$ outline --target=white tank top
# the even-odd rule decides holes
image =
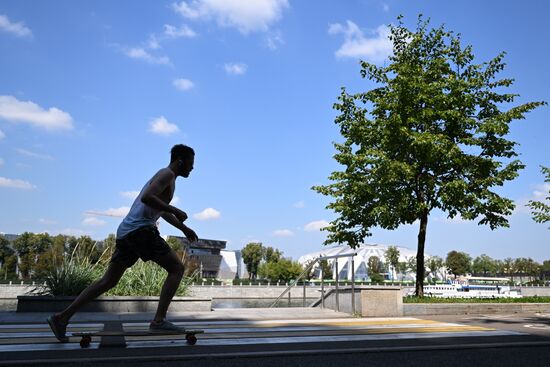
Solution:
[[[117,239],[123,238],[131,232],[143,227],[150,226],[156,226],[156,222],[160,217],[162,212],[144,204],[141,200],[146,187],[150,184],[151,180],[149,180],[144,186],[138,196],[135,200],[129,212],[118,227],[117,234]]]

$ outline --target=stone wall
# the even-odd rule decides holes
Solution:
[[[0,287],[0,299],[16,299],[20,295],[24,295],[32,291],[36,286],[29,285],[13,284],[12,285],[6,284],[2,284]]]

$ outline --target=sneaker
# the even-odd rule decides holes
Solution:
[[[183,333],[185,332],[185,328],[181,327],[178,326],[169,321],[165,320],[161,321],[162,322],[151,321],[149,328],[150,331],[157,332],[179,332]]]
[[[60,322],[59,321],[55,316],[56,315],[52,315],[47,318],[47,321],[51,329],[55,336],[59,341],[64,343],[69,341],[65,334],[67,325]]]

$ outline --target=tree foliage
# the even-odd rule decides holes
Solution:
[[[395,246],[388,246],[384,254],[387,263],[391,269],[392,273],[392,279],[394,279],[396,274],[395,274],[398,268],[400,252]]]
[[[477,274],[483,274],[485,277],[489,274],[496,274],[496,264],[494,259],[485,254],[482,254],[474,259],[472,266],[472,271]]]
[[[487,62],[476,65],[471,45],[463,47],[460,36],[441,27],[430,29],[429,22],[420,17],[414,32],[405,26],[400,17],[398,25],[390,27],[393,54],[388,65],[381,67],[361,61],[361,75],[380,86],[366,92],[350,94],[343,88],[334,108],[340,113],[335,120],[345,141],[333,144],[337,151],[334,157],[344,170],[333,172],[328,178],[334,183],[312,189],[336,199],[326,207],[338,213],[338,217],[325,229],[329,232],[326,243],[343,243],[355,248],[363,243],[364,238],[371,235],[371,228],[377,226],[390,230],[419,221],[416,292],[418,296],[423,296],[424,262],[424,247],[429,214],[434,208],[446,212],[450,218],[457,216],[496,228],[508,225],[507,215],[511,214],[514,207],[513,201],[500,195],[493,189],[516,177],[523,164],[516,159],[515,142],[506,139],[511,121],[524,118],[525,114],[546,102],[532,102],[503,109],[519,95],[500,92],[514,83],[512,79],[496,77],[504,68],[504,52]]]
[[[434,278],[437,276],[437,271],[442,268],[444,264],[444,260],[441,257],[437,256],[430,256],[432,257],[428,258],[426,264],[431,274]]]
[[[286,258],[278,258],[280,259],[269,261],[271,262],[265,262],[260,265],[258,270],[258,274],[261,278],[269,280],[273,282],[288,282],[295,279],[302,273],[303,269],[300,263],[291,260]]]
[[[464,275],[471,271],[471,257],[467,254],[463,252],[455,251],[453,250],[447,254],[445,263],[447,268],[449,272],[455,276],[455,278],[460,275]]]
[[[262,259],[264,255],[264,249],[262,243],[248,243],[242,250],[242,255],[243,261],[247,269],[248,274],[250,279],[255,279],[257,276],[259,266]]]
[[[367,265],[369,273],[369,277],[370,275],[371,274],[378,274],[382,272],[383,270],[382,263],[379,257],[375,256],[370,256],[367,261]]]
[[[263,258],[266,263],[273,262],[279,261],[282,257],[282,253],[280,250],[272,248],[273,247],[268,247],[264,249],[263,254]]]
[[[545,223],[550,222],[550,185],[547,185],[549,191],[545,193],[545,202],[541,201],[531,200],[529,201],[528,206],[532,212],[533,220],[539,223]],[[541,170],[545,177],[545,183],[550,184],[550,168],[548,167],[541,166]]]

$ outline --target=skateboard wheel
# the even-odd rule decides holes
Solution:
[[[195,345],[197,341],[197,339],[195,335],[191,334],[186,334],[186,340],[189,345]]]
[[[83,348],[89,347],[91,341],[91,337],[89,336],[83,336],[80,341],[80,346]]]

